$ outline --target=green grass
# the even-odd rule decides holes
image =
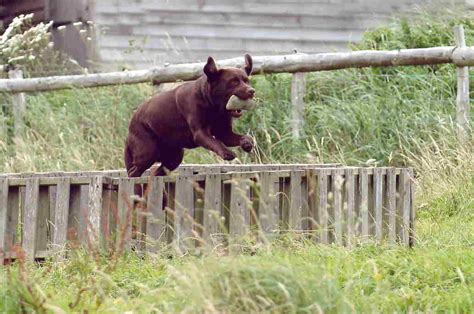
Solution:
[[[0,283],[4,297],[0,301],[0,311],[15,312],[20,308],[27,312],[135,312],[257,312],[280,313],[347,312],[435,312],[470,313],[474,307],[474,168],[473,140],[461,146],[455,137],[455,68],[450,65],[438,66],[348,70],[308,74],[305,136],[299,140],[292,139],[290,128],[290,75],[255,76],[253,81],[263,105],[237,122],[236,128],[243,133],[250,133],[257,139],[258,150],[250,156],[239,152],[240,162],[341,162],[349,164],[409,165],[415,167],[419,178],[416,183],[417,239],[415,248],[363,245],[351,248],[318,245],[301,239],[283,238],[269,246],[254,246],[245,254],[226,256],[207,254],[200,256],[175,256],[171,259],[164,254],[142,258],[133,254],[95,257],[87,251],[72,251],[69,259],[52,258],[41,265],[23,264],[4,269]],[[35,94],[28,96],[27,128],[23,137],[14,144],[8,136],[8,130],[0,135],[0,171],[23,171],[108,169],[122,167],[122,149],[130,116],[136,106],[153,93],[149,86],[141,85]],[[452,26],[461,22],[466,26],[467,43],[474,43],[474,27],[471,16],[458,13],[434,16],[424,15],[413,21],[399,20],[366,34],[363,42],[353,49],[391,49],[453,45]],[[216,162],[219,158],[201,149],[187,152],[186,162]]]

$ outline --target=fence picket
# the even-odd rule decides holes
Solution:
[[[354,241],[356,224],[355,217],[355,178],[353,169],[346,169],[345,172],[345,197],[347,212],[347,243],[350,248]]]
[[[146,220],[147,250],[150,252],[157,252],[160,246],[160,243],[166,243],[166,212],[163,208],[163,196],[164,188],[163,177],[151,177],[151,181],[148,186],[147,205],[147,211],[149,215]]]
[[[231,194],[230,213],[229,230],[230,234],[236,236],[240,236],[244,235],[248,232],[249,228],[250,220],[250,211],[249,207],[250,191],[248,181],[239,174],[233,174],[232,177]]]
[[[410,187],[410,174],[407,169],[403,169],[401,175],[401,183],[402,205],[402,241],[404,245],[409,245],[410,237],[410,225],[411,211],[410,213],[411,207],[410,200],[411,196]]]
[[[362,223],[362,236],[365,238],[369,236],[369,217],[368,194],[368,172],[366,168],[362,168],[359,176],[360,182],[359,186],[360,190],[360,207],[359,211],[361,215]]]
[[[67,237],[67,231],[69,210],[70,192],[70,180],[67,176],[62,178],[60,178],[56,190],[57,197],[56,195],[55,214],[54,226],[53,239],[53,249],[59,249],[63,248],[66,243]]]
[[[412,248],[415,244],[416,239],[414,229],[415,231],[415,224],[416,220],[414,203],[415,201],[415,183],[414,185],[415,175],[414,170],[413,168],[409,168],[408,170],[411,182],[408,183],[410,190],[410,227],[409,244]]]
[[[295,171],[291,171],[290,176],[290,200],[289,223],[289,229],[295,231],[299,231],[303,230],[302,217],[303,219],[303,203],[304,201],[303,196],[302,185],[303,176],[301,172]]]
[[[343,193],[342,193],[344,181],[343,177],[338,170],[332,170],[331,177],[332,175],[332,192],[334,200],[333,205],[334,203],[334,234],[336,243],[340,245],[343,243],[343,227],[344,221],[342,207],[342,197]]]
[[[222,179],[220,174],[207,174],[205,184],[204,216],[203,217],[203,237],[206,242],[214,247],[217,245],[221,244],[223,239],[217,235],[223,231],[221,231],[222,201]]]
[[[26,187],[26,191],[24,213],[25,217],[24,218],[23,241],[22,245],[28,257],[28,259],[33,260],[36,252],[37,234],[38,211],[39,201],[39,177],[27,179]]]
[[[124,241],[124,246],[127,250],[131,245],[132,225],[132,221],[133,201],[131,197],[134,193],[133,194],[134,185],[132,179],[123,177],[119,178],[118,191],[118,223],[117,229],[119,237],[118,236],[119,241]]]
[[[38,204],[37,230],[36,233],[36,251],[46,251],[48,247],[48,242],[52,239],[51,234],[50,214],[49,197],[49,187],[47,186],[39,185]]]
[[[275,233],[278,228],[279,216],[278,197],[275,190],[275,183],[277,179],[274,173],[270,172],[265,173],[260,173],[260,188],[259,211],[259,222],[263,238]]]
[[[329,216],[328,211],[328,172],[324,169],[317,170],[318,184],[318,190],[319,196],[318,194],[319,202],[318,207],[319,229],[318,231],[320,242],[324,244],[329,244],[328,229],[328,220]]]
[[[7,242],[9,240],[7,231],[8,225],[8,197],[9,187],[8,178],[4,176],[0,176],[0,266],[4,264],[4,259],[7,255],[8,251],[8,247]]]
[[[373,196],[374,194],[375,218],[375,233],[377,242],[381,243],[383,235],[383,210],[382,206],[383,196],[383,185],[382,168],[374,168],[374,191]]]
[[[387,181],[388,186],[387,190],[388,206],[388,223],[389,243],[394,244],[397,242],[396,228],[397,215],[396,210],[396,193],[397,195],[396,186],[396,176],[397,176],[395,168],[389,168],[387,174]]]
[[[181,250],[186,251],[193,247],[193,242],[191,239],[195,236],[193,235],[194,217],[194,190],[193,183],[190,175],[181,175],[176,178],[175,212],[176,214],[174,233],[175,244],[178,245]]]
[[[101,236],[101,216],[102,206],[103,184],[103,176],[93,176],[89,185],[89,195],[88,199],[89,203],[88,210],[87,227],[89,240],[93,243],[95,243],[100,240]]]

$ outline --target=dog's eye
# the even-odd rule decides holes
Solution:
[[[244,83],[249,83],[249,79],[246,77],[243,79]]]
[[[230,83],[231,86],[236,86],[240,83],[239,79],[235,78],[231,80]]]

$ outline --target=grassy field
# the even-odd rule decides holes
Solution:
[[[53,258],[40,266],[27,263],[2,270],[0,311],[15,312],[19,309],[41,313],[86,312],[253,312],[285,313],[318,312],[442,312],[471,313],[474,305],[474,141],[461,145],[456,141],[454,124],[456,83],[455,68],[449,65],[442,66],[349,70],[309,74],[308,83],[305,136],[299,140],[292,139],[290,128],[290,75],[276,75],[252,78],[263,104],[252,114],[248,114],[237,123],[237,130],[254,135],[258,143],[258,150],[249,156],[239,152],[239,162],[340,162],[352,165],[411,165],[417,169],[417,246],[413,249],[384,246],[362,245],[350,249],[333,246],[320,246],[300,239],[283,238],[269,246],[253,246],[248,254],[233,256],[175,256],[171,259],[165,254],[140,258],[133,254],[114,256],[95,256],[86,251],[76,250],[68,260]],[[28,96],[27,128],[23,137],[12,142],[7,128],[0,136],[0,171],[80,170],[121,168],[123,143],[131,113],[138,104],[153,93],[148,85],[141,85],[35,94]],[[465,26],[468,45],[474,43],[474,25],[470,16],[448,14],[435,16],[423,15],[417,20],[399,20],[366,34],[363,42],[353,49],[390,49],[453,45],[452,26],[461,22]],[[217,162],[218,158],[202,149],[186,153],[187,162]]]

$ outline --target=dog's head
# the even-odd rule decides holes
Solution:
[[[225,113],[237,118],[242,115],[242,110],[227,110],[226,105],[230,97],[234,95],[244,100],[250,99],[254,97],[255,91],[251,86],[249,80],[249,75],[251,74],[253,65],[251,55],[245,54],[245,66],[243,69],[237,68],[226,68],[218,69],[213,57],[209,57],[205,66],[204,65],[204,70],[209,86],[209,93],[213,103],[221,113]]]

